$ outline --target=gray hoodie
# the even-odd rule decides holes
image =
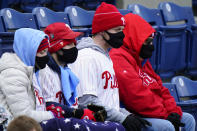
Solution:
[[[105,109],[107,112],[107,118],[106,120],[122,123],[125,119],[130,113],[129,113],[126,109],[122,108],[121,107],[119,111],[113,108],[111,108],[107,106],[102,105],[104,104],[97,98],[99,97],[92,95],[87,94],[89,95],[82,95],[84,96],[80,97],[78,103],[79,101],[79,107],[82,107],[83,108],[87,106],[87,104],[92,103],[98,105],[104,106],[105,108]],[[106,55],[106,58],[107,56],[110,60],[109,52],[107,50],[107,52],[102,48],[98,45],[94,43],[93,39],[91,37],[87,37],[85,38],[81,38],[83,39],[79,40],[77,46],[78,50],[80,50],[86,48],[90,48],[97,51],[102,53]]]

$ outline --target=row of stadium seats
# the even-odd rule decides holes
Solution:
[[[10,8],[5,8],[1,10],[0,11],[0,17],[1,15],[0,24],[0,37],[1,41],[0,48],[0,55],[5,52],[11,50],[10,45],[11,47],[12,43],[9,39],[13,39],[13,33],[9,32],[13,32],[17,29],[22,28],[31,28],[44,30],[43,29],[50,24],[57,22],[63,22],[68,25],[75,31],[83,32],[85,36],[89,36],[91,33],[91,28],[93,16],[95,11],[88,11],[81,8],[77,6],[69,6],[65,8],[65,12],[56,12],[49,9],[45,7],[37,7],[33,9],[32,13],[22,13]],[[122,9],[120,9],[121,13],[126,14],[130,12],[130,11]],[[11,38],[5,36],[11,36]]]
[[[73,19],[68,20],[68,14],[65,12],[56,12],[44,7],[38,7],[33,10],[33,13],[22,13],[10,8],[5,8],[1,10],[0,11],[0,17],[1,15],[0,24],[0,50],[0,54],[1,56],[3,52],[12,51],[12,45],[14,33],[15,30],[21,28],[26,28],[43,29],[50,24],[57,22],[63,22],[71,26],[72,27],[77,26],[75,27],[79,29],[72,29],[76,31],[81,31],[85,33],[87,36],[90,32],[89,28],[86,28],[87,27],[91,27],[91,22],[92,22],[91,18],[93,17],[94,12],[89,12],[78,7],[73,7],[73,11],[70,12],[71,16]],[[78,28],[81,27],[79,26],[86,27],[82,29]],[[85,19],[83,18],[88,18],[86,17],[90,17],[89,19]],[[74,12],[74,15],[72,15],[72,12]],[[71,6],[67,9],[72,8]],[[74,17],[76,15],[77,13],[77,17]],[[91,17],[88,15],[91,14]]]
[[[33,8],[38,7],[46,7],[51,9],[55,11],[63,11],[66,6],[71,6],[71,5],[75,6],[79,6],[86,9],[91,10],[92,10],[96,9],[98,5],[99,5],[104,1],[108,3],[116,5],[115,0],[1,0],[0,5],[2,6],[0,7],[1,9],[6,8],[13,8],[21,11],[22,12],[32,12]]]
[[[154,69],[163,79],[173,77],[177,73],[184,73],[188,74],[192,76],[197,76],[197,52],[195,52],[197,45],[197,37],[193,37],[197,34],[197,26],[194,21],[194,18],[192,10],[190,7],[182,7],[170,2],[163,2],[159,4],[159,9],[150,9],[138,4],[134,4],[128,5],[128,9],[120,9],[119,11],[124,15],[131,12],[139,15],[151,24],[157,31],[156,36],[154,40],[154,44],[156,48],[151,59],[151,62]],[[26,27],[38,29],[42,29],[52,23],[57,22],[63,22],[68,24],[75,31],[84,32],[84,35],[87,36],[91,35],[91,27],[94,11],[85,10],[77,6],[67,6],[64,12],[56,12],[44,7],[37,7],[33,9],[32,13],[22,13],[12,9],[8,8],[2,9],[0,12],[1,18],[3,21],[3,27],[0,27],[0,31],[6,32],[14,30],[19,28]],[[169,25],[169,22],[176,22],[174,21],[183,22],[178,25]],[[2,36],[6,36],[4,32]],[[0,54],[4,53],[2,51]]]
[[[163,87],[164,86],[169,89],[169,90],[171,94],[174,98],[178,106],[179,105],[185,113],[186,112],[187,112],[193,115],[196,121],[197,121],[197,88],[197,81],[194,81],[186,77],[182,76],[176,76],[172,78],[171,83],[163,83]],[[196,131],[197,131],[197,125],[196,127]]]

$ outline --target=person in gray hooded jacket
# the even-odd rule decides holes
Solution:
[[[15,31],[14,41],[13,48],[15,53],[7,53],[9,52],[3,54],[0,60],[0,88],[2,95],[0,101],[1,105],[8,111],[10,115],[14,118],[20,115],[26,115],[34,119],[39,122],[53,118],[54,118],[53,114],[49,111],[36,111],[35,102],[35,97],[32,82],[33,73],[35,72],[35,69],[43,69],[48,61],[47,50],[48,52],[48,36],[43,32],[38,30],[27,28],[22,28]]]
[[[124,108],[120,108],[119,101],[119,96],[118,85],[116,77],[114,72],[113,65],[108,53],[109,53],[110,48],[119,48],[123,43],[124,35],[122,31],[124,28],[124,24],[125,22],[123,17],[120,13],[115,6],[103,2],[97,9],[94,16],[92,26],[92,31],[93,37],[82,38],[78,43],[77,47],[79,50],[77,59],[74,63],[69,65],[72,71],[76,74],[80,81],[79,85],[77,87],[78,98],[78,102],[79,106],[84,107],[88,106],[86,104],[92,103],[98,105],[104,106],[107,113],[107,120],[122,123],[127,130],[138,131],[143,127],[151,124],[143,119],[135,115],[130,113]]]

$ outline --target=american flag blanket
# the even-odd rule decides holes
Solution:
[[[40,124],[43,130],[44,131],[125,131],[124,127],[119,123],[106,121],[104,122],[94,122],[90,120],[83,119],[69,118],[56,118],[41,122]]]

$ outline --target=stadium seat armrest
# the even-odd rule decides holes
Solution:
[[[177,102],[176,102],[178,106],[183,107],[196,106],[197,106],[197,100],[191,100],[191,101]]]
[[[176,30],[185,30],[187,27],[187,25],[176,25],[166,26],[162,26],[162,25],[158,28],[161,30],[167,30],[171,31]]]
[[[191,27],[192,30],[197,30],[197,24],[193,24]]]

